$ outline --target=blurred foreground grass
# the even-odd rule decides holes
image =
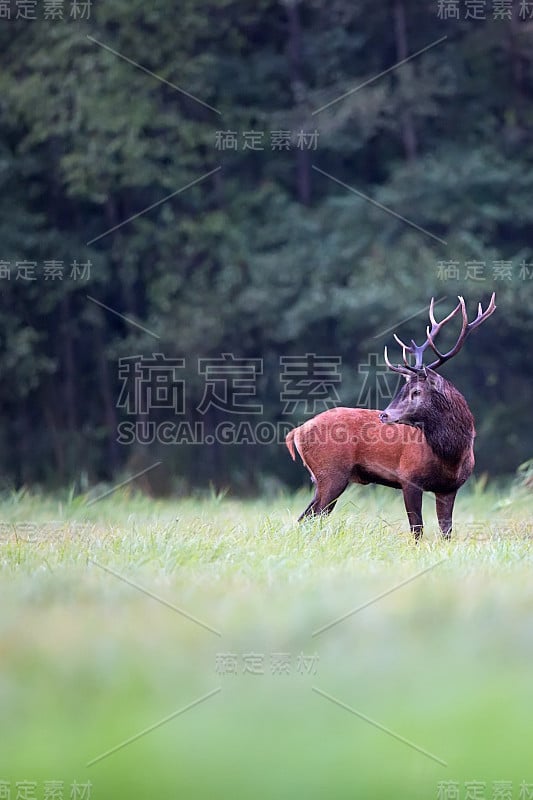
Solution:
[[[88,506],[84,498],[58,499],[17,494],[0,501],[0,563],[3,601],[0,610],[0,781],[9,782],[12,798],[18,798],[17,782],[33,780],[35,798],[45,798],[46,781],[64,781],[64,797],[71,797],[73,783],[92,783],[91,798],[359,798],[445,798],[443,781],[459,785],[460,797],[467,797],[468,781],[485,782],[484,797],[493,798],[494,782],[507,781],[518,799],[521,783],[532,784],[531,727],[533,646],[532,533],[530,495],[499,495],[474,485],[459,495],[454,538],[449,544],[437,537],[433,501],[425,499],[426,536],[419,547],[409,538],[399,493],[377,488],[351,488],[329,520],[295,525],[308,496],[247,503],[220,498],[158,502],[121,492]]]

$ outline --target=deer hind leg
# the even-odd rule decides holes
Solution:
[[[306,508],[298,518],[298,521],[300,521],[307,517],[315,515],[313,509],[314,505],[317,500],[319,495],[317,485],[314,476],[312,476],[312,480],[315,487],[315,492],[314,496],[312,500]]]
[[[414,535],[417,541],[422,537],[423,533],[422,504],[422,489],[412,484],[403,487],[403,492],[404,502],[408,517],[411,531]]]
[[[344,473],[337,473],[321,475],[317,477],[312,473],[310,474],[315,485],[315,494],[312,501],[299,518],[299,521],[305,518],[315,516],[321,514],[329,514],[335,506],[337,500],[347,487],[349,481]]]
[[[448,494],[436,494],[436,511],[439,524],[443,538],[450,539],[452,531],[452,517],[454,504],[456,496],[456,491]]]

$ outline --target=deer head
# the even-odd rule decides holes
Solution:
[[[385,361],[390,370],[403,375],[407,382],[399,391],[388,406],[380,415],[380,420],[384,423],[400,423],[427,429],[428,425],[434,428],[443,413],[454,411],[459,399],[464,400],[454,386],[435,371],[459,352],[469,334],[490,316],[496,309],[494,292],[485,312],[479,303],[477,317],[469,323],[464,299],[459,296],[459,303],[451,313],[440,322],[436,321],[434,314],[434,299],[431,300],[429,312],[431,327],[426,327],[426,340],[420,347],[413,339],[408,346],[394,333],[394,337],[402,349],[403,365],[394,365],[389,361],[387,349],[385,346]],[[439,352],[435,343],[435,338],[439,332],[460,310],[462,315],[462,327],[455,345],[446,353]],[[428,365],[423,364],[424,355],[429,346],[437,358]]]

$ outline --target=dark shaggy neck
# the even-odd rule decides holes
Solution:
[[[448,383],[445,394],[435,393],[431,408],[427,410],[423,422],[423,430],[428,443],[437,456],[451,465],[455,465],[459,463],[471,447],[475,435],[474,420],[465,399],[452,385]]]

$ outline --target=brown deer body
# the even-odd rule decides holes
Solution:
[[[440,323],[435,322],[432,302],[430,308],[431,330],[427,329],[427,339],[423,346],[401,344],[405,365],[394,367],[385,356],[388,367],[404,375],[407,380],[384,412],[355,408],[336,408],[323,412],[290,432],[286,438],[286,443],[293,460],[298,452],[315,485],[315,496],[300,518],[329,513],[333,510],[338,498],[350,483],[376,483],[402,490],[411,530],[418,539],[423,532],[422,497],[424,491],[435,492],[437,517],[442,534],[448,538],[451,533],[453,508],[457,491],[470,475],[474,466],[473,444],[475,435],[474,420],[466,401],[459,391],[434,370],[459,351],[467,334],[495,311],[494,294],[486,311],[479,310],[477,318],[468,324],[463,298],[447,318]],[[463,317],[462,331],[454,348],[444,355],[439,352],[434,343],[434,338],[442,326],[460,310]],[[429,345],[437,355],[438,359],[425,368],[422,364],[423,354]],[[415,365],[409,363],[407,354],[415,355]]]

